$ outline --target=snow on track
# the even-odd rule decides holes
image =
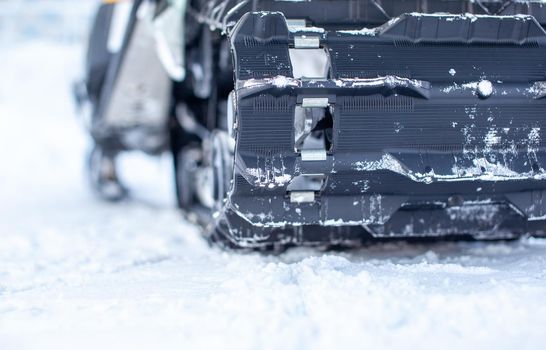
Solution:
[[[528,239],[507,243],[450,243],[427,245],[387,244],[338,254],[298,248],[279,256],[232,253],[208,247],[200,237],[198,229],[185,222],[173,207],[171,170],[169,156],[151,160],[134,154],[124,159],[123,174],[134,188],[134,200],[115,205],[102,203],[88,191],[83,174],[84,157],[88,142],[71,104],[69,84],[77,75],[81,58],[80,47],[65,42],[30,41],[0,46],[0,322],[0,349],[63,348],[93,349],[160,348],[209,349],[455,348],[542,349],[546,340],[546,240]]]

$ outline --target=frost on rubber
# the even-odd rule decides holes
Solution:
[[[217,234],[240,246],[256,247],[280,242],[286,244],[356,244],[369,235],[380,237],[440,236],[462,234],[489,239],[546,234],[546,158],[544,137],[546,97],[546,32],[533,16],[495,16],[403,14],[374,29],[354,30],[332,30],[314,27],[289,27],[285,15],[277,12],[245,13],[230,34],[234,65],[236,106],[234,131],[236,143],[232,187],[225,204],[217,216]],[[310,76],[302,72],[302,62],[294,58],[304,50],[324,57]]]

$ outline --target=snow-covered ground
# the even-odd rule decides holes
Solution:
[[[145,348],[220,349],[444,348],[543,349],[546,342],[546,240],[529,239],[508,243],[451,243],[428,245],[384,244],[352,252],[328,253],[305,249],[292,250],[279,257],[231,253],[208,247],[200,238],[198,229],[183,221],[173,206],[171,170],[168,155],[158,160],[135,155],[125,158],[123,170],[134,190],[134,200],[118,205],[103,204],[88,191],[83,174],[83,158],[88,142],[72,107],[69,85],[79,72],[82,48],[73,37],[53,35],[47,24],[43,35],[32,31],[32,39],[0,41],[0,252],[0,349],[110,349]],[[86,25],[86,12],[66,23]],[[65,12],[52,0],[47,8],[55,14]]]

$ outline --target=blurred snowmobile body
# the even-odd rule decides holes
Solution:
[[[139,149],[153,154],[168,148],[174,154],[178,205],[204,225],[210,238],[233,246],[259,248],[280,245],[356,245],[368,238],[468,236],[484,240],[546,234],[546,144],[544,138],[546,98],[546,5],[537,1],[403,0],[320,0],[298,1],[276,0],[136,0],[131,3],[123,41],[116,40],[117,9],[128,4],[102,5],[91,40],[86,92],[94,108],[90,131],[97,143],[97,161],[91,167],[96,186],[104,195],[104,184],[116,183],[114,156],[122,150]]]
[[[134,1],[108,1],[100,7],[90,38],[87,59],[87,79],[84,87],[79,87],[91,104],[92,109],[88,126],[96,145],[89,158],[90,177],[94,188],[102,195],[110,199],[119,199],[126,195],[126,190],[117,177],[115,159],[118,153],[125,150],[140,150],[150,154],[157,154],[168,148],[168,119],[171,102],[172,81],[165,70],[158,56],[150,7],[147,2],[136,0]]]

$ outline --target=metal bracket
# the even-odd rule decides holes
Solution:
[[[302,103],[302,107],[305,108],[327,108],[329,105],[329,100],[326,96],[326,98],[303,98]]]
[[[317,36],[310,36],[303,35],[299,36],[295,36],[294,39],[294,48],[299,49],[313,49],[320,48],[320,38]]]
[[[311,191],[292,191],[294,192],[290,192],[290,202],[293,203],[311,203],[315,201],[315,192]]]
[[[327,154],[326,150],[322,149],[304,149],[300,151],[302,161],[323,161],[327,160]]]

